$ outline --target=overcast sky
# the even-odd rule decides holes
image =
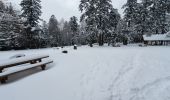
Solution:
[[[41,1],[42,7],[42,13],[43,11],[42,18],[45,19],[47,21],[48,21],[51,15],[54,14],[59,21],[62,18],[66,19],[64,20],[69,20],[70,17],[75,16],[80,17],[80,13],[81,14],[78,8],[80,1],[81,0],[41,0],[42,2]],[[113,7],[118,9],[119,13],[122,14],[123,14],[123,10],[121,9],[122,5],[126,3],[127,0],[112,0]],[[9,0],[7,1],[11,1],[13,2],[15,7],[19,8],[21,6],[17,6],[20,4],[21,0]]]

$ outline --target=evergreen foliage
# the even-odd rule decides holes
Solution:
[[[98,41],[98,42],[101,47],[104,43],[104,39],[106,34],[109,33],[110,27],[111,27],[109,23],[109,19],[110,13],[113,7],[112,8],[111,0],[81,0],[80,3],[79,8],[82,13],[83,13],[81,17],[81,22],[84,19],[86,23],[87,24],[86,29],[89,34],[90,43],[93,43],[94,41]]]
[[[72,45],[77,44],[78,40],[77,42],[78,30],[78,26],[79,28],[77,21],[77,17],[73,16],[74,17],[71,17],[69,22],[72,33]]]
[[[25,41],[24,45],[28,48],[36,48],[40,47],[39,40],[40,39],[39,36],[40,34],[38,33],[42,32],[38,29],[40,29],[38,25],[40,18],[41,12],[42,14],[41,9],[40,0],[22,0],[20,6],[21,4],[22,9],[22,13],[21,16],[25,19],[24,24],[25,27],[24,28],[23,34],[25,38],[23,39],[25,39],[24,43]]]
[[[60,44],[61,39],[59,27],[58,26],[59,24],[55,16],[53,15],[52,15],[49,21],[49,27],[48,27],[50,38],[50,42],[51,46],[59,46]]]

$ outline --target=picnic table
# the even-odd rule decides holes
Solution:
[[[1,83],[5,83],[9,76],[23,71],[31,69],[38,67],[41,67],[43,71],[44,70],[45,70],[47,64],[53,63],[53,61],[49,59],[47,59],[49,56],[50,55],[45,55],[45,54],[43,55],[32,55],[18,58],[6,60],[7,61],[0,62],[0,79]],[[4,69],[8,68],[9,68],[9,70],[3,71]],[[46,60],[43,61],[42,59],[45,59],[46,57]],[[21,67],[18,67],[19,66]]]

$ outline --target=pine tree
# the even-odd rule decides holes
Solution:
[[[40,2],[42,1],[38,0],[23,0],[20,5],[21,5],[23,13],[22,11],[22,17],[26,18],[26,22],[25,23],[26,25],[30,25],[32,27],[36,27],[38,25],[40,17],[42,12],[41,11],[41,7]]]
[[[83,0],[79,1],[81,2],[79,6],[81,12],[83,13],[81,17],[81,22],[84,18],[85,19],[87,26],[86,28],[88,33],[91,33],[89,34],[90,38],[90,42],[92,43],[96,40],[95,37],[96,37],[99,44],[101,47],[104,43],[104,41],[105,35],[110,32],[108,32],[110,28],[110,24],[108,24],[109,22],[109,16],[110,12],[113,7],[112,8],[111,0]]]
[[[166,20],[167,13],[169,13],[170,9],[169,11],[170,6],[169,8],[170,4],[170,1],[168,0],[154,0],[153,3],[153,5],[150,12],[152,17],[154,27],[153,32],[154,30],[154,33],[158,34],[162,33],[163,34],[167,32],[167,27],[166,29],[167,25]]]
[[[22,9],[22,13],[21,16],[25,18],[25,22],[24,23],[25,27],[25,31],[23,32],[25,36],[25,46],[27,46],[29,48],[37,48],[39,44],[38,43],[39,40],[38,35],[39,32],[36,30],[34,29],[37,29],[40,18],[41,12],[42,14],[41,9],[40,0],[22,0],[20,6],[21,4]]]
[[[42,30],[43,34],[41,35],[42,39],[42,43],[43,41],[42,46],[43,47],[50,47],[50,40],[49,35],[50,37],[48,29],[48,25],[46,21],[43,21],[42,24]]]
[[[5,8],[5,6],[3,2],[1,0],[0,2],[0,11],[1,13],[4,12]]]
[[[72,34],[71,29],[69,22],[65,21],[64,24],[62,33],[63,37],[62,36],[63,41],[62,39],[63,43],[63,45],[71,45],[72,43],[71,42],[72,40],[72,36],[71,32]]]
[[[84,20],[80,22],[80,27],[79,31],[80,29],[79,35],[80,33],[80,39],[79,37],[80,41],[79,39],[80,43],[80,44],[85,45],[86,45],[86,41],[87,43],[86,39],[88,35],[88,33],[86,31],[86,24],[85,20]]]
[[[152,26],[151,22],[150,9],[152,8],[150,8],[152,4],[152,1],[150,0],[142,0],[141,4],[137,4],[140,5],[138,7],[138,12],[137,10],[138,15],[137,16],[138,20],[137,18],[135,25],[136,23],[137,28],[136,26],[137,30],[136,31],[140,34],[142,35],[147,34],[151,32],[151,28]]]
[[[65,20],[62,18],[59,22],[59,27],[62,32],[64,26]]]
[[[71,17],[69,22],[72,33],[72,43],[73,45],[77,43],[78,30],[78,26],[77,19],[78,21],[77,17],[73,16],[74,17]]]
[[[110,26],[110,34],[107,34],[107,40],[109,46],[111,42],[115,44],[117,39],[119,38],[118,32],[117,31],[117,27],[121,17],[120,18],[120,13],[119,15],[118,10],[113,8],[110,13],[109,19],[109,23],[107,24],[110,24],[111,28]]]
[[[10,3],[9,6],[7,6],[6,10],[7,8],[7,13],[11,14],[11,15],[15,16],[16,14],[12,5],[12,3]]]
[[[61,41],[61,40],[60,36],[61,38],[60,31],[58,26],[58,22],[55,16],[53,15],[52,15],[49,21],[49,28],[48,26],[50,38],[51,43],[50,41],[51,46],[59,46]]]
[[[122,7],[125,8],[124,13],[125,13],[124,18],[127,23],[127,25],[129,28],[132,27],[132,26],[135,21],[136,16],[137,4],[137,0],[127,0],[127,3]]]
[[[111,25],[111,28],[113,28],[113,31],[116,31],[118,23],[119,23],[120,19],[120,13],[119,15],[118,10],[113,8],[110,13],[110,14],[109,18],[110,16],[109,20]]]
[[[46,21],[43,21],[42,26],[43,33],[48,34],[49,33],[48,30],[48,25]]]
[[[7,11],[9,11],[8,7],[7,7],[2,3],[4,2],[0,2],[0,5],[3,5],[3,9],[1,6],[0,19],[0,48],[6,50],[18,48],[20,47],[19,41],[20,35],[20,33],[22,29],[22,19],[21,21],[19,17],[15,12],[11,13]],[[11,5],[11,10],[14,11],[13,7],[12,6],[11,4],[10,7]]]
[[[142,34],[141,33],[143,34],[144,32],[145,23],[142,22],[143,19],[144,21],[147,16],[145,16],[145,10],[143,6],[142,5],[142,4],[137,3],[137,0],[127,0],[127,3],[122,7],[125,8],[124,13],[125,13],[124,18],[125,23],[126,21],[126,27],[123,32],[123,36],[122,34],[124,40],[123,40],[125,45],[126,44],[127,44],[128,41],[133,42],[137,40],[136,38],[140,38],[143,36],[138,34]],[[138,39],[140,40],[142,39]]]
[[[142,0],[141,3],[137,3],[136,6],[136,12],[133,25],[134,26],[132,31],[130,35],[131,42],[142,42],[143,40],[143,35],[146,34],[150,34],[151,32],[151,30],[153,26],[150,14],[151,4],[152,6],[152,1],[150,0]]]

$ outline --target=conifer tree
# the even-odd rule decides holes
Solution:
[[[73,45],[77,43],[77,39],[76,39],[78,35],[78,26],[77,19],[78,21],[77,17],[73,16],[74,17],[71,17],[69,22],[72,33],[72,43]]]
[[[108,33],[107,36],[107,40],[109,46],[112,41],[112,43],[116,43],[116,41],[119,37],[120,38],[117,31],[117,27],[119,22],[121,18],[119,13],[118,13],[117,9],[115,9],[113,8],[110,13],[109,19],[109,23],[108,24],[110,23],[110,27],[111,25],[110,30],[111,30],[109,35]]]
[[[154,33],[158,34],[162,33],[160,34],[165,34],[167,31],[167,25],[166,20],[167,22],[166,17],[168,12],[169,14],[170,9],[169,11],[170,6],[169,8],[170,4],[170,1],[168,0],[154,0],[153,2],[153,6],[152,6],[150,11],[152,18],[154,27],[153,32],[154,30]]]
[[[5,7],[4,3],[0,0],[0,10],[1,14],[3,11],[4,13]]]
[[[62,36],[63,45],[71,45],[72,43],[71,44],[72,38],[72,36],[71,32],[72,34],[71,29],[69,22],[65,21],[64,24],[62,33],[63,37]]]
[[[1,4],[0,9],[0,49],[8,50],[11,49],[19,48],[20,46],[19,40],[20,36],[20,33],[22,29],[22,21],[19,16],[15,13],[11,3],[10,4],[9,6],[5,5],[1,0],[0,2],[0,6]]]
[[[135,21],[137,8],[137,0],[127,0],[127,3],[124,5],[123,6],[124,9],[125,7],[124,14],[125,12],[124,19],[127,23],[127,26],[130,27],[132,26]]]
[[[81,0],[80,3],[79,7],[81,12],[83,13],[81,17],[81,22],[84,19],[87,25],[86,28],[88,33],[91,33],[89,34],[91,43],[97,39],[98,42],[101,47],[104,43],[104,41],[105,35],[110,32],[108,32],[110,28],[110,24],[108,24],[109,22],[109,16],[110,12],[113,7],[112,8],[111,0]]]
[[[38,45],[39,41],[38,43],[39,35],[38,37],[39,33],[37,29],[40,18],[41,12],[42,14],[41,9],[40,0],[22,0],[20,6],[21,4],[22,9],[22,13],[21,15],[24,19],[25,17],[24,27],[25,25],[25,31],[23,32],[25,36],[25,46],[29,48],[37,48],[39,44]]]
[[[49,21],[49,27],[48,27],[50,38],[50,42],[51,46],[59,46],[59,45],[61,41],[60,31],[58,26],[59,24],[55,16],[53,15],[52,15]]]

